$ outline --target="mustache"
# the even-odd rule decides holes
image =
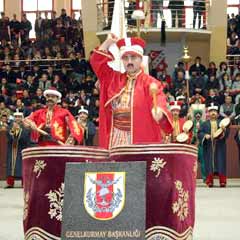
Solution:
[[[48,98],[47,103],[53,103],[55,102],[51,99],[49,99]]]
[[[127,67],[133,67],[134,65],[130,63],[130,64],[127,65]]]

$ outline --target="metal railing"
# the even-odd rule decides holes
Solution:
[[[33,66],[37,63],[40,68],[44,70],[45,69],[46,69],[50,66],[54,67],[54,69],[58,70],[59,66],[65,65],[68,70],[70,70],[72,69],[70,65],[71,58],[62,58],[60,59],[42,59],[16,60],[1,60],[0,63],[0,69],[1,67],[2,66],[8,64],[12,67],[13,70],[19,68],[23,63],[25,67],[26,68],[30,70],[31,70]]]
[[[240,62],[240,55],[232,55],[228,54],[227,56],[226,54],[226,61],[229,67],[232,68],[232,69],[237,67]]]
[[[183,1],[175,0],[165,1],[167,0],[140,0],[138,5],[136,1],[130,0],[124,0],[126,24],[129,29],[136,26],[136,22],[131,17],[133,11],[137,9],[142,9],[145,14],[145,19],[141,23],[142,27],[147,29],[150,28],[160,28],[163,17],[165,19],[167,28],[175,28],[200,29],[200,28],[205,29],[207,28],[208,16],[208,11],[210,4],[210,0],[205,0]],[[97,4],[97,17],[98,31],[110,30],[111,26],[114,5],[114,1],[109,1],[107,2],[102,2]]]

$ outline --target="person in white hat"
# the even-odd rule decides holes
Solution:
[[[28,117],[25,120],[25,124],[30,126],[34,130],[36,130],[40,134],[35,141],[41,146],[57,145],[61,144],[61,145],[65,144],[67,137],[67,127],[68,127],[72,135],[80,144],[83,138],[83,130],[77,123],[73,116],[68,110],[61,107],[56,104],[61,101],[61,93],[54,88],[51,88],[44,91],[44,96],[46,99],[46,108],[40,109],[34,112]]]
[[[96,127],[92,121],[90,121],[89,117],[89,113],[87,109],[83,107],[82,105],[78,111],[78,116],[77,120],[78,122],[84,130],[84,134],[83,145],[89,146],[93,146],[93,143],[94,137],[96,133]]]
[[[30,146],[29,141],[30,137],[30,133],[29,129],[25,128],[22,123],[23,118],[23,113],[18,111],[17,111],[12,115],[14,116],[14,120],[13,121],[10,125],[7,132],[8,132],[7,136],[8,140],[7,151],[7,177],[6,182],[7,184],[5,188],[12,188],[14,187],[15,179],[22,179],[22,150]]]
[[[156,142],[161,143],[163,140],[161,132],[170,133],[172,130],[172,124],[170,118],[170,113],[167,108],[166,100],[161,83],[149,75],[144,73],[142,65],[145,43],[143,39],[134,37],[119,39],[113,34],[109,34],[106,40],[98,48],[94,49],[90,59],[90,63],[100,82],[100,105],[99,124],[100,146],[104,148],[110,148],[121,145],[126,145],[140,143],[147,143]],[[110,46],[116,43],[119,49],[121,59],[124,66],[125,72],[121,73],[112,69],[108,64],[114,59],[109,50]]]
[[[185,119],[180,117],[180,113],[182,104],[182,102],[178,101],[171,101],[169,105],[172,116],[173,127],[173,131],[171,137],[171,142],[176,143],[177,141],[177,136],[185,131],[183,131],[183,126],[186,120]]]
[[[206,120],[201,126],[198,134],[199,140],[202,144],[203,148],[203,157],[205,165],[206,179],[206,184],[208,187],[212,187],[214,183],[213,180],[215,173],[219,176],[220,187],[225,187],[227,182],[226,173],[226,140],[229,133],[229,129],[224,128],[224,126],[220,126],[220,121],[218,111],[219,107],[212,102],[208,108],[209,116],[209,120]],[[221,128],[220,135],[216,134]]]

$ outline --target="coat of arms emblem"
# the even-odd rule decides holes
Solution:
[[[114,218],[121,212],[124,207],[125,199],[125,172],[86,172],[84,182],[84,205],[86,210],[90,216],[96,219],[101,220],[109,220]]]

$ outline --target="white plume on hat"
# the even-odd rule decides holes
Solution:
[[[213,101],[208,108],[208,112],[209,111],[213,110],[218,111],[218,106],[216,105],[214,105]]]
[[[20,112],[19,109],[16,109],[16,112],[13,113],[14,116],[22,116],[23,118],[23,112]]]
[[[78,114],[82,113],[86,113],[88,116],[88,110],[83,107],[85,106],[81,106],[79,110],[78,109]]]

